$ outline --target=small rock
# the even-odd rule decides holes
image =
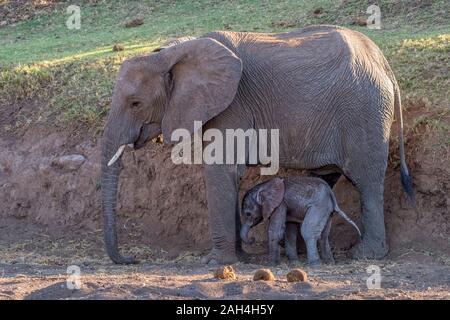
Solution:
[[[253,278],[254,281],[260,281],[258,280],[267,281],[274,281],[275,279],[274,275],[273,274],[270,269],[260,269],[256,271]]]
[[[306,282],[308,279],[307,274],[304,270],[296,268],[296,269],[291,270],[287,275],[287,281],[290,282]]]
[[[133,19],[125,23],[125,27],[128,28],[136,27],[142,25],[144,22],[144,20],[140,18],[137,18]]]
[[[323,12],[323,8],[319,7],[320,8],[316,8],[313,12],[314,16],[320,16]]]
[[[214,272],[214,277],[218,279],[227,280],[234,280],[236,279],[236,275],[233,267],[231,266],[224,266],[217,268]]]
[[[75,154],[74,155],[70,155],[62,156],[57,158],[52,161],[52,165],[57,167],[61,169],[70,170],[77,170],[86,160],[86,159],[83,155],[79,155]]]
[[[115,44],[113,47],[113,51],[117,52],[119,51],[123,51],[125,49],[124,45],[120,44]]]

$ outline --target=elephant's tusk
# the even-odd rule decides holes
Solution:
[[[112,165],[120,158],[124,151],[125,147],[125,145],[121,145],[118,149],[117,151],[108,163],[107,166],[111,166]]]

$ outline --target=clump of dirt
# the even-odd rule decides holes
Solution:
[[[236,274],[234,268],[231,266],[222,266],[214,270],[214,277],[218,279],[225,280],[236,280]]]
[[[113,51],[116,52],[125,50],[125,48],[123,44],[115,44],[113,47]]]
[[[290,282],[307,282],[308,280],[307,274],[304,270],[296,268],[296,269],[291,270],[286,276],[287,281]]]
[[[316,8],[313,12],[314,15],[318,15],[322,14],[324,10],[323,9],[322,7],[318,7],[320,8]]]
[[[126,22],[125,25],[126,28],[132,28],[137,27],[143,24],[144,24],[144,20],[141,18],[135,18]]]
[[[271,270],[269,269],[260,269],[256,271],[253,277],[253,280],[256,281],[274,281],[275,279],[275,278]]]

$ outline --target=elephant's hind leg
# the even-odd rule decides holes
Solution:
[[[321,263],[317,247],[317,243],[326,225],[329,215],[324,214],[324,210],[329,212],[329,208],[323,208],[324,204],[322,204],[317,206],[313,206],[308,209],[302,224],[301,227],[301,234],[305,242],[307,251],[307,260],[308,264],[313,265],[318,265]]]
[[[363,258],[372,259],[379,259],[385,257],[388,251],[388,246],[386,240],[386,236],[383,207],[383,197],[384,187],[382,182],[377,183],[365,183],[362,185],[357,186],[360,192],[362,219],[364,230],[361,242],[357,246],[353,248],[353,257],[357,259]]]
[[[332,221],[331,216],[331,214],[324,229],[319,240],[319,244],[321,256],[322,260],[326,263],[330,263],[332,264],[334,263],[334,259],[329,242],[329,236],[331,228]]]
[[[350,166],[345,174],[353,183],[359,191],[361,204],[362,219],[364,230],[362,240],[357,246],[352,249],[354,258],[359,259],[359,258],[378,259],[382,258],[388,253],[388,246],[386,240],[386,236],[384,216],[384,200],[383,196],[384,190],[384,180],[387,163],[388,151],[388,145],[386,143],[378,147],[378,154],[374,151],[366,153],[377,159],[371,159],[368,157],[362,161],[360,160],[357,166],[353,167]]]

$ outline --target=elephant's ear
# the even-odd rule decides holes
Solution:
[[[283,179],[279,178],[275,178],[262,185],[256,196],[258,204],[262,206],[262,212],[264,220],[268,220],[276,208],[280,205],[283,200],[285,192],[285,185]]]
[[[162,130],[165,142],[169,144],[172,131],[183,127],[193,134],[194,128],[194,121],[201,121],[205,123],[222,112],[231,104],[237,91],[242,71],[242,62],[233,52],[220,43],[210,38],[201,38],[182,42],[162,50],[156,54],[161,56],[161,60],[165,67],[167,73],[171,72],[173,84],[162,122]]]

